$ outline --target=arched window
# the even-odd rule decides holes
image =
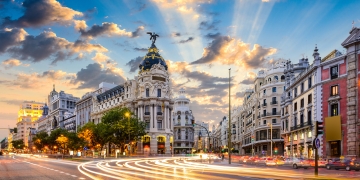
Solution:
[[[271,82],[271,78],[268,78],[268,81]]]
[[[149,97],[149,88],[146,88],[146,97]]]
[[[285,76],[283,74],[281,77],[281,81],[285,81]]]
[[[274,79],[277,80],[278,80],[278,76],[274,76]]]

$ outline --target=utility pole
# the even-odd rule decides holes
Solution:
[[[228,152],[229,160],[229,164],[231,164],[231,95],[230,97],[231,93],[230,91],[231,83],[230,85],[231,77],[230,75],[231,71],[231,67],[229,70],[229,121],[228,119],[229,123],[228,138]]]

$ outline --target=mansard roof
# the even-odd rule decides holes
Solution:
[[[123,93],[124,91],[124,85],[119,85],[115,87],[98,95],[97,94],[97,98],[98,102],[100,102],[117,95]]]

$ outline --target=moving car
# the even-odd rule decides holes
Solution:
[[[360,162],[355,160],[347,159],[335,159],[335,160],[326,164],[326,169],[331,170],[329,169],[334,169],[336,170],[341,169],[345,169],[347,171],[353,170],[358,171],[360,170]]]
[[[311,165],[309,161],[302,158],[292,158],[292,167],[295,169],[301,168],[308,169]]]
[[[325,167],[325,166],[327,163],[327,161],[323,160],[318,160],[318,167]],[[316,166],[315,165],[315,159],[308,159],[309,162],[312,167]]]

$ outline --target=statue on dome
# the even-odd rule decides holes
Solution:
[[[150,40],[152,40],[152,45],[154,45],[157,37],[159,37],[159,35],[154,32],[152,33],[153,32],[148,32],[146,33],[150,35]]]

